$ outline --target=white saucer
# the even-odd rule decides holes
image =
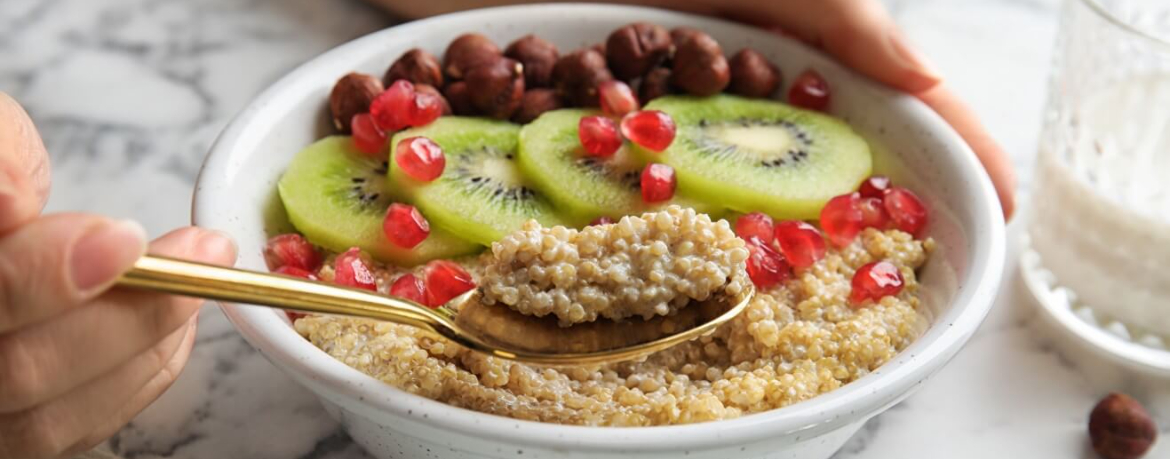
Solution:
[[[1043,314],[1053,323],[1096,353],[1136,371],[1162,377],[1170,377],[1170,337],[1157,335],[1103,316],[1089,306],[1079,302],[1072,290],[1056,284],[1056,277],[1043,266],[1040,254],[1031,249],[1028,234],[1021,234],[1022,253],[1020,267],[1025,284],[1036,299]]]

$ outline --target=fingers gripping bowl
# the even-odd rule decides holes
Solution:
[[[194,217],[196,224],[229,232],[239,240],[242,267],[264,269],[263,249],[267,236],[290,230],[274,188],[296,152],[332,132],[325,102],[335,81],[350,70],[376,74],[406,50],[417,46],[438,54],[455,35],[476,30],[503,44],[532,32],[568,50],[597,41],[604,34],[636,19],[671,27],[685,25],[702,29],[716,38],[728,53],[749,46],[763,53],[788,78],[813,67],[833,85],[833,101],[828,111],[841,118],[866,139],[874,151],[874,171],[889,175],[924,198],[933,215],[927,231],[938,247],[918,273],[920,309],[930,324],[920,337],[877,370],[831,392],[780,409],[714,422],[659,427],[596,428],[521,421],[457,408],[396,389],[339,362],[300,337],[278,311],[224,304],[225,312],[249,342],[320,398],[332,416],[339,418],[353,438],[379,457],[517,457],[678,457],[685,452],[694,457],[827,457],[868,419],[901,400],[948,361],[976,329],[992,303],[1003,262],[1004,230],[993,188],[971,152],[945,123],[915,99],[881,88],[800,45],[765,32],[717,20],[642,8],[582,5],[549,5],[479,10],[416,22],[368,36],[337,48],[295,70],[255,100],[225,131],[209,155],[195,194]]]

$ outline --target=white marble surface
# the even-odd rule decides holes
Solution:
[[[187,223],[192,183],[208,146],[225,123],[249,98],[291,67],[339,43],[393,23],[392,19],[354,0],[0,0],[0,88],[25,104],[42,131],[53,160],[54,182],[48,211],[87,211],[140,219],[153,235]],[[1145,400],[1170,434],[1170,384],[1129,373],[1061,343],[1035,316],[1034,306],[1010,267],[996,308],[977,336],[937,378],[911,398],[869,423],[836,458],[1091,458],[1083,428],[1087,413],[1097,398],[1111,390],[1127,391]],[[206,307],[201,318],[199,340],[187,369],[174,387],[109,442],[110,449],[128,458],[202,458],[225,457],[278,458],[366,458],[311,397],[249,347],[216,309]],[[1014,158],[1026,191],[1040,123],[1051,43],[1056,27],[1057,0],[888,0],[895,17],[973,107]],[[1148,457],[1170,457],[1170,442],[1163,441]]]

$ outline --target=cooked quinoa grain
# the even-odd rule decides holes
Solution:
[[[492,255],[479,282],[488,305],[499,302],[523,314],[542,317],[552,313],[563,327],[602,318],[614,320],[636,317],[644,319],[670,314],[693,301],[702,301],[721,291],[737,296],[748,282],[744,266],[748,254],[743,241],[736,236],[726,221],[712,221],[709,216],[676,206],[672,207],[638,216],[628,216],[613,224],[592,226],[579,230],[564,227],[544,228],[536,221],[530,221],[517,231],[492,244]]]
[[[870,373],[907,346],[925,329],[926,321],[918,306],[916,269],[925,262],[934,242],[914,240],[904,232],[867,229],[848,247],[829,250],[825,258],[778,287],[759,292],[741,315],[709,336],[654,354],[644,361],[593,367],[541,368],[480,355],[407,326],[362,319],[312,316],[297,320],[294,327],[318,347],[348,365],[406,391],[460,407],[522,419],[568,424],[620,426],[666,425],[725,419],[782,407],[828,392]],[[854,310],[847,301],[852,273],[865,263],[885,258],[902,270],[907,284],[900,294]],[[487,262],[487,256],[470,262],[472,275],[481,276],[475,268]]]

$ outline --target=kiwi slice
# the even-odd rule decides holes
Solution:
[[[371,158],[356,149],[350,137],[335,136],[322,139],[299,152],[288,167],[278,184],[278,191],[291,223],[312,243],[333,251],[340,252],[356,246],[370,253],[381,261],[403,266],[413,266],[436,258],[449,258],[475,253],[483,248],[479,245],[459,238],[439,228],[432,228],[430,235],[420,244],[410,249],[401,248],[389,242],[384,235],[382,225],[385,214],[392,200],[387,194],[386,163]]]
[[[559,210],[579,224],[587,223],[598,217],[605,216],[616,219],[626,215],[634,215],[671,205],[687,206],[716,218],[723,213],[723,207],[680,195],[669,201],[650,205],[642,201],[640,189],[640,175],[645,161],[633,153],[628,142],[610,158],[601,159],[584,155],[578,135],[578,124],[581,117],[601,114],[596,111],[573,109],[565,109],[546,112],[522,129],[520,135],[519,160],[520,168],[533,185],[553,202]]]
[[[402,189],[432,224],[486,246],[519,228],[525,222],[532,218],[549,227],[565,224],[544,197],[528,185],[515,162],[520,126],[506,122],[479,118],[457,117],[442,117],[426,126],[403,131],[394,136],[390,145],[395,146],[403,139],[416,136],[426,137],[440,146],[445,154],[446,164],[442,176],[430,182],[419,182],[408,176],[392,160],[389,173],[392,180],[403,185]]]
[[[652,110],[661,110],[672,117],[677,127],[676,137],[670,147],[660,153],[637,148],[638,154],[646,159],[667,164],[676,170],[679,191],[711,203],[719,203],[741,212],[761,211],[776,218],[815,219],[826,202],[834,196],[853,191],[871,173],[872,159],[868,144],[841,120],[818,112],[803,110],[774,101],[720,95],[711,97],[668,96],[656,99],[644,108]]]

